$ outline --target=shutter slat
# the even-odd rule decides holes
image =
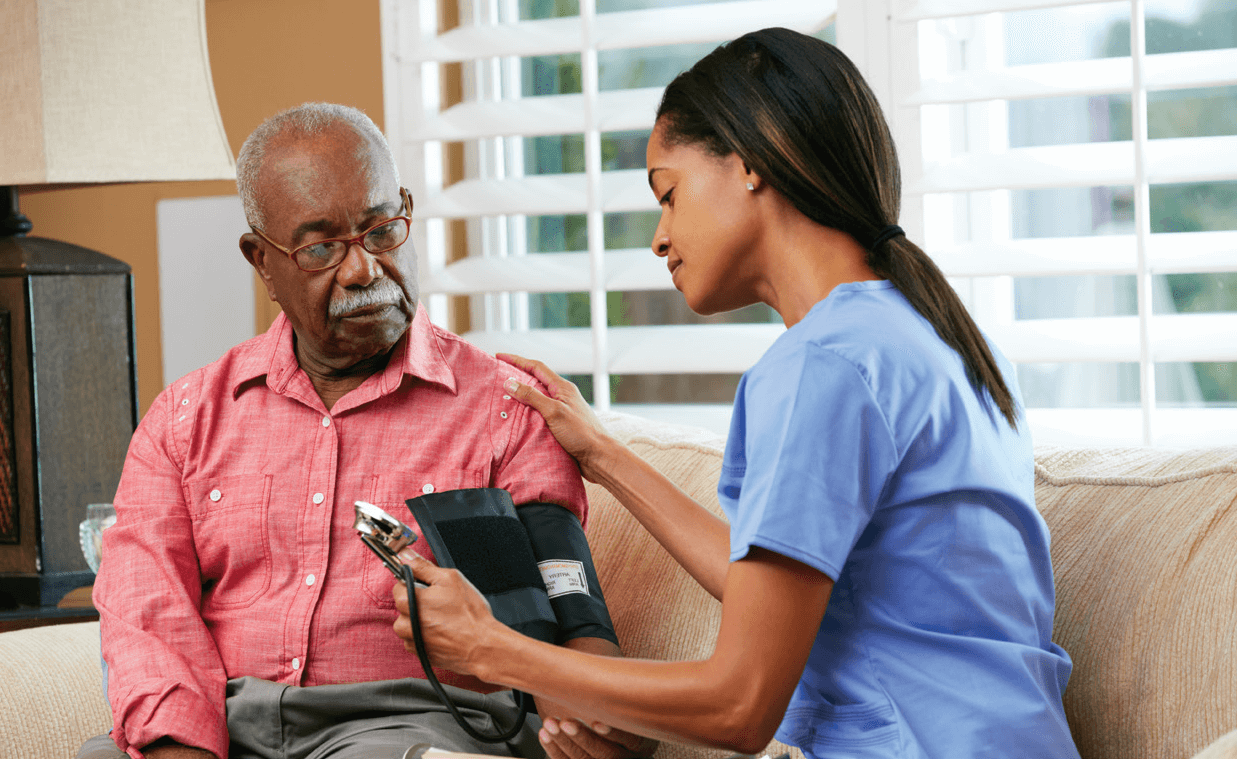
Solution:
[[[1099,4],[1110,0],[916,0],[909,2],[904,1],[895,3],[894,20],[898,22],[909,22],[927,19],[942,18],[1000,12],[1027,10],[1078,5]]]
[[[932,258],[947,275],[953,277],[988,276],[1133,275],[1138,271],[1134,235],[1103,235],[1053,238],[1019,239],[1004,243],[973,243],[928,251]],[[1221,272],[1237,272],[1237,231],[1210,231],[1206,232],[1169,233],[1150,235],[1148,246],[1149,269],[1154,274]]]
[[[430,140],[459,141],[509,135],[534,136],[582,133],[585,127],[582,94],[531,97],[501,101],[466,102],[454,106],[409,132],[405,137],[412,142]],[[651,129],[663,88],[643,88],[599,93],[598,114],[600,131]]]
[[[781,324],[727,324],[625,327],[610,327],[607,333],[609,352],[607,371],[618,374],[695,373],[742,373],[751,367],[785,329]],[[557,372],[571,374],[589,373],[593,370],[591,335],[587,328],[571,328],[507,332],[475,331],[463,336],[486,352],[511,352],[541,360]]]
[[[1148,253],[1151,271],[1157,274],[1237,271],[1237,231],[1209,231],[1199,232],[1153,234],[1148,239]]]
[[[1133,142],[1124,141],[1022,148],[1016,148],[1000,154],[961,154],[947,161],[925,165],[923,178],[908,189],[912,194],[1078,186],[1128,185],[1134,182]],[[1237,135],[1151,140],[1147,146],[1147,177],[1152,184],[1167,183],[1223,181],[1237,179]]]
[[[1029,277],[1097,275],[1133,275],[1138,271],[1133,235],[1107,235],[1054,238],[1019,239],[1006,243],[973,243],[928,251],[935,262],[948,277],[1001,276]],[[422,292],[462,295],[502,292],[581,292],[591,288],[589,254],[578,251],[497,258],[470,257],[451,264],[421,283]],[[1153,274],[1237,272],[1237,230],[1155,234],[1150,237],[1148,251],[1150,269]],[[663,260],[644,248],[608,251],[605,255],[606,289],[612,291],[673,290],[674,286]]]
[[[570,252],[506,257],[472,257],[450,264],[441,271],[433,273],[427,281],[421,283],[421,292],[463,295],[503,292],[583,292],[591,288],[590,261],[588,254],[583,252]],[[673,290],[673,283],[664,262],[647,249],[610,251],[605,254],[606,290],[613,291]]]
[[[443,191],[417,203],[414,212],[415,218],[464,218],[478,216],[516,214],[535,215],[562,214],[577,214],[587,212],[585,174],[528,175],[527,176],[501,180],[467,180],[456,183]],[[602,176],[602,211],[610,212],[656,210],[658,206],[648,186],[647,173],[643,170],[605,171]]]
[[[777,25],[810,34],[821,30],[836,13],[836,0],[749,0],[745,2],[733,2],[597,14],[597,46],[599,50],[648,47],[658,45],[717,42],[731,39],[751,30],[768,26],[771,19],[777,18]]]
[[[813,33],[824,27],[836,12],[836,1],[805,2],[801,0],[747,0],[671,8],[603,13],[596,15],[596,47],[600,50],[634,48],[686,43],[718,42],[734,38],[750,30],[767,26],[770,21],[806,33]],[[430,39],[406,53],[402,60],[412,62],[455,62],[496,57],[520,57],[578,52],[583,46],[583,30],[579,16],[486,25],[462,26]]]
[[[1016,66],[997,70],[963,74],[943,79],[926,81],[904,101],[908,105],[942,104],[994,100],[1008,100],[1029,98],[1128,93],[1132,87],[1132,62],[1127,57]],[[1213,87],[1237,84],[1237,48],[1150,55],[1146,59],[1145,83],[1148,90],[1159,90]]]
[[[1019,363],[1080,362],[1136,362],[1140,361],[1138,317],[1121,317],[1025,320],[1003,325],[984,325],[985,329],[1010,360]],[[1237,361],[1237,313],[1158,315],[1151,318],[1152,361],[1159,362],[1206,361]]]

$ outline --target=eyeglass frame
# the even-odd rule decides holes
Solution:
[[[306,243],[290,250],[275,242],[257,227],[251,226],[252,231],[266,242],[287,255],[300,270],[310,274],[328,270],[341,265],[354,244],[359,244],[361,248],[372,255],[379,255],[397,249],[407,242],[409,236],[413,210],[413,201],[411,195],[406,188],[400,186],[401,210],[406,210],[406,215],[395,216],[379,222],[367,228],[359,235],[348,238],[329,238]],[[316,269],[305,269],[298,261],[295,254],[306,248],[332,242],[345,242],[344,255],[338,262]],[[371,231],[397,220],[405,222],[406,236],[401,244],[379,251],[371,251],[364,243],[364,239]]]

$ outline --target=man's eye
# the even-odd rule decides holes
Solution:
[[[327,261],[334,257],[342,245],[341,241],[328,241],[323,243],[314,244],[301,249],[299,255],[312,261]]]
[[[382,245],[389,244],[396,239],[396,228],[400,222],[390,222],[374,229],[367,233],[366,238],[367,242],[373,245]]]

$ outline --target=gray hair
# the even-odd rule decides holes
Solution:
[[[250,134],[242,146],[237,161],[237,185],[246,219],[251,227],[262,229],[266,222],[258,202],[257,190],[258,180],[270,145],[282,136],[309,137],[319,135],[340,124],[349,126],[358,134],[380,147],[398,184],[399,173],[386,138],[371,119],[359,109],[334,103],[310,102],[279,112],[267,119]]]

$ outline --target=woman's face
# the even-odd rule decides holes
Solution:
[[[653,253],[666,259],[675,287],[683,293],[689,307],[699,314],[711,314],[746,306],[757,301],[758,259],[753,250],[760,229],[755,192],[747,190],[747,182],[756,181],[735,153],[720,159],[697,145],[665,144],[664,123],[659,121],[648,143],[647,158],[650,185],[661,207],[661,215],[652,244]]]

